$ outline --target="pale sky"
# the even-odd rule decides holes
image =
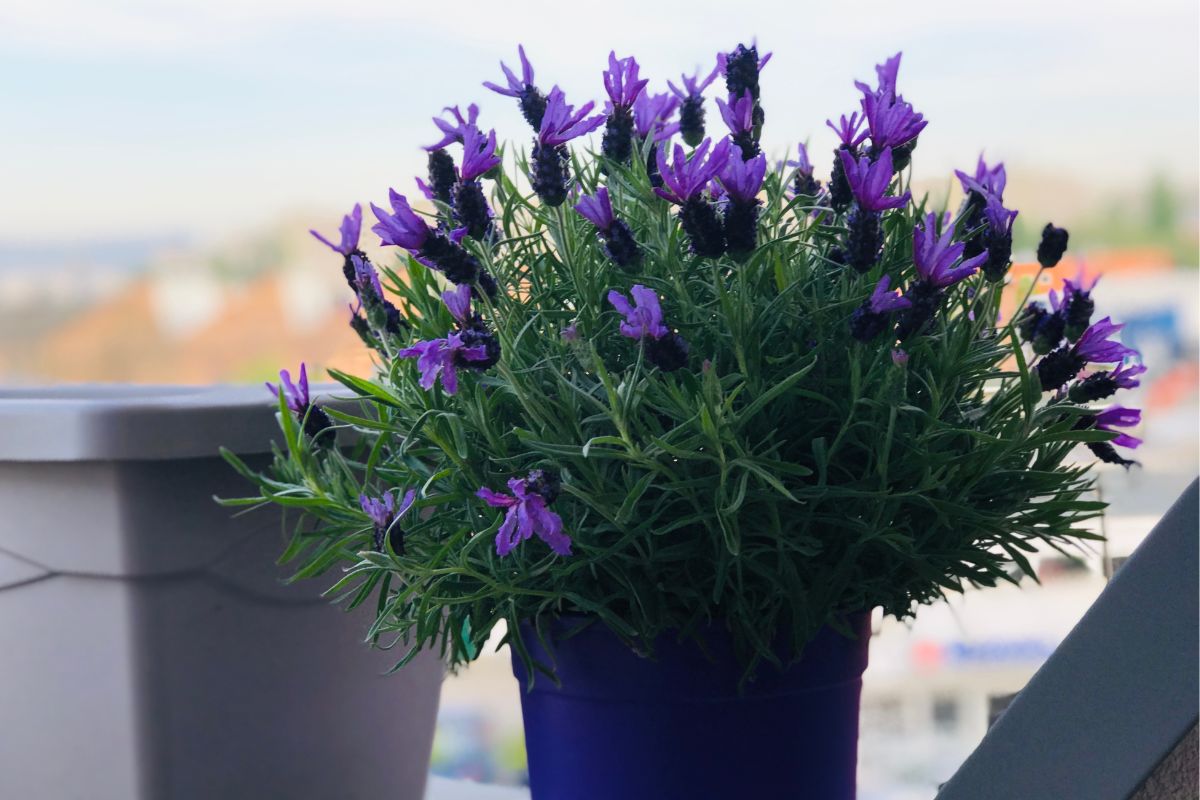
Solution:
[[[1193,0],[1013,0],[1003,3],[926,0],[819,4],[780,0],[667,3],[621,0],[582,4],[561,2],[413,3],[408,0],[174,0],[6,0],[0,7],[0,95],[6,109],[0,131],[0,243],[173,234],[219,239],[301,209],[343,209],[358,201],[382,201],[391,185],[408,194],[425,158],[419,146],[437,138],[428,118],[446,104],[480,103],[483,127],[496,127],[500,139],[527,141],[530,134],[511,100],[482,89],[481,80],[500,80],[499,61],[516,64],[516,43],[524,42],[544,90],[558,82],[573,102],[603,98],[600,76],[609,48],[638,57],[654,91],[665,91],[664,80],[712,63],[714,53],[757,36],[761,50],[776,53],[762,76],[767,152],[782,157],[798,140],[810,138],[819,177],[827,172],[833,138],[823,120],[856,108],[855,78],[874,80],[873,64],[903,49],[900,90],[930,121],[916,154],[917,176],[930,179],[973,164],[980,149],[1024,172],[1054,173],[1094,186],[1142,185],[1148,173],[1161,170],[1187,187],[1196,183],[1200,108],[1197,3]],[[710,99],[709,119],[714,129],[724,129]]]

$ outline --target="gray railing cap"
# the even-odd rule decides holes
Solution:
[[[32,388],[0,388],[0,462],[96,461],[153,460],[215,456],[222,445],[241,454],[268,452],[272,441],[282,439],[275,418],[276,407],[263,385],[147,386],[120,384],[98,384]],[[345,389],[332,383],[313,387],[314,398]]]

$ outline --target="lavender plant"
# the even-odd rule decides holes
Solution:
[[[765,116],[759,73],[769,57],[739,44],[707,78],[684,78],[684,90],[651,95],[634,59],[612,56],[601,76],[609,112],[591,116],[592,101],[575,110],[557,86],[543,94],[522,47],[520,79],[505,66],[507,85],[484,85],[516,100],[535,133],[531,149],[501,152],[475,106],[435,121],[444,137],[431,147],[424,211],[393,189],[372,230],[400,259],[381,273],[359,248],[361,207],[346,217],[335,245],[356,301],[351,323],[378,358],[372,377],[330,372],[359,402],[320,407],[284,372],[278,389],[283,445],[261,473],[225,453],[260,493],[233,503],[273,503],[295,512],[293,541],[283,556],[303,579],[340,569],[329,593],[353,607],[375,598],[374,642],[401,648],[400,665],[421,649],[437,647],[452,665],[474,660],[496,622],[508,621],[507,642],[528,662],[518,623],[585,614],[645,651],[661,633],[687,637],[710,622],[729,630],[750,671],[797,655],[817,629],[849,612],[876,607],[901,618],[951,592],[1032,576],[1028,553],[1093,537],[1082,524],[1104,507],[1087,496],[1093,462],[1072,455],[1083,444],[1101,461],[1125,465],[1139,411],[1096,404],[1139,382],[1135,353],[1112,338],[1121,326],[1094,317],[1090,285],[1076,279],[1046,307],[1030,302],[1013,320],[1000,318],[1015,212],[1004,208],[1002,164],[960,174],[967,200],[953,213],[912,198],[904,171],[926,122],[897,91],[899,54],[879,66],[877,86],[860,83],[860,110],[829,124],[840,137],[828,183],[818,181],[804,144],[796,161],[769,168],[759,143]],[[705,139],[703,93],[720,73],[729,93],[717,103],[731,133]],[[1067,232],[1048,224],[1037,254],[1044,270],[1055,267],[1066,248]],[[600,146],[579,138],[604,125]]]

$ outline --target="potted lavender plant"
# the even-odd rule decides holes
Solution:
[[[1121,326],[1094,317],[1089,285],[1068,280],[1064,296],[1000,319],[1015,213],[1004,206],[1005,168],[980,162],[973,174],[959,173],[967,199],[956,212],[940,212],[909,193],[905,171],[926,121],[896,90],[899,54],[878,67],[877,86],[860,83],[861,109],[830,124],[840,138],[828,183],[818,182],[803,143],[794,162],[770,167],[759,143],[765,119],[758,76],[770,57],[742,45],[667,94],[650,90],[634,58],[608,58],[606,114],[570,104],[557,86],[544,93],[522,48],[521,71],[486,87],[517,100],[534,133],[532,147],[501,153],[474,106],[435,121],[444,135],[430,150],[425,212],[392,189],[388,208],[372,207],[380,240],[403,251],[398,265],[375,267],[358,248],[361,208],[346,216],[336,251],[358,303],[351,323],[378,358],[374,376],[331,375],[361,400],[362,412],[324,411],[282,392],[285,449],[255,479],[262,497],[302,511],[289,552],[307,576],[342,567],[331,591],[355,606],[375,598],[374,636],[400,649],[399,664],[432,647],[455,666],[469,664],[501,621],[521,685],[534,798],[854,797],[857,719],[871,608],[902,618],[950,593],[1031,575],[1027,552],[1092,537],[1081,525],[1104,507],[1087,497],[1092,462],[1073,458],[1081,444],[1102,461],[1124,464],[1138,411],[1095,405],[1138,381],[1133,351],[1111,338]],[[1066,248],[1067,232],[1048,225],[1037,255],[1044,269],[1055,267]],[[353,455],[321,445],[329,427],[354,427],[363,443]],[[704,116],[703,91],[720,77],[727,94],[717,101],[725,130],[713,130]],[[598,152],[580,138],[602,128]]]

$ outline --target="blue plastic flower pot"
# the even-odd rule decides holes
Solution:
[[[858,638],[847,638],[827,628],[820,630],[797,664],[781,672],[767,665],[756,680],[738,692],[741,670],[724,635],[707,639],[713,661],[707,660],[694,643],[658,642],[654,661],[632,652],[602,625],[592,625],[571,638],[558,638],[572,623],[558,622],[552,654],[542,649],[530,628],[523,637],[535,660],[553,665],[562,686],[539,674],[531,691],[525,691],[529,674],[516,656],[513,671],[522,686],[522,704],[533,800],[723,800],[727,798],[854,800],[856,792],[856,764],[861,676],[867,665],[870,616],[864,612],[846,620]]]

